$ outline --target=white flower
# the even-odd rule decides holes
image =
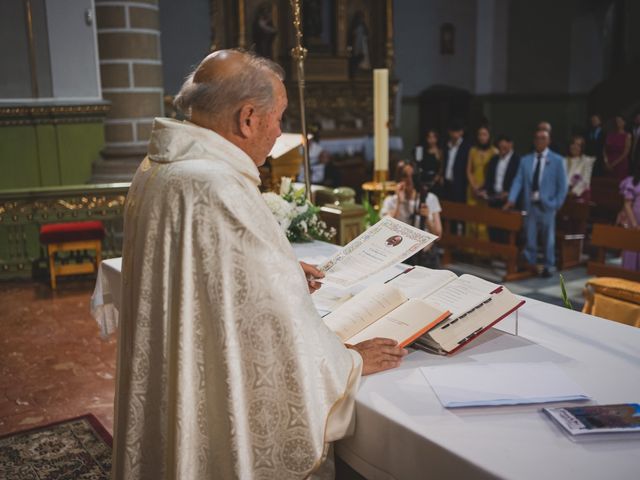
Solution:
[[[284,195],[288,194],[291,187],[292,182],[290,177],[281,177],[280,195]]]
[[[303,205],[295,207],[296,213],[298,215],[300,215],[308,211],[309,206],[307,203],[303,204]]]
[[[295,207],[280,196],[272,192],[262,194],[264,200],[267,205],[275,217],[283,231],[286,232],[291,224],[291,220],[296,216]]]

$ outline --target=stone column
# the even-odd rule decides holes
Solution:
[[[102,93],[104,99],[111,102],[111,108],[105,123],[105,148],[102,153],[103,158],[94,165],[93,181],[129,181],[145,154],[153,118],[163,115],[163,87],[160,43],[158,0],[95,0]]]

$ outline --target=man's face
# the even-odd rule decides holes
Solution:
[[[541,153],[547,148],[550,142],[550,138],[547,131],[538,131],[534,137],[534,146],[536,151]]]
[[[271,107],[261,114],[257,116],[258,125],[257,130],[257,134],[252,147],[253,154],[251,156],[258,167],[264,164],[276,140],[281,134],[281,120],[288,103],[286,91],[282,82],[278,80],[274,80],[274,101]]]
[[[498,143],[498,149],[500,156],[504,157],[511,151],[513,147],[513,143],[506,140],[500,140]]]
[[[592,115],[590,119],[592,127],[595,128],[599,127],[601,123],[600,117],[597,115]]]
[[[635,115],[634,120],[634,125],[636,126],[640,126],[640,113],[639,113]]]
[[[448,132],[449,138],[452,143],[456,143],[462,136],[463,134],[463,130],[449,130]]]

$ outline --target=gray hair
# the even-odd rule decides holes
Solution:
[[[231,75],[220,75],[208,81],[197,83],[193,80],[198,68],[188,75],[180,91],[174,99],[174,106],[188,118],[193,110],[209,113],[213,118],[231,117],[236,114],[241,105],[247,102],[253,103],[258,110],[265,111],[273,105],[274,99],[273,79],[268,73],[274,74],[278,78],[283,81],[285,76],[284,71],[278,64],[266,58],[257,56],[251,52],[235,50],[243,55],[243,66]]]

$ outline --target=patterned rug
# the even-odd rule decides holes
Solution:
[[[0,479],[25,480],[73,480],[77,479],[96,480],[108,479],[111,467],[112,437],[92,414],[87,415],[24,431],[17,432],[0,437]]]

